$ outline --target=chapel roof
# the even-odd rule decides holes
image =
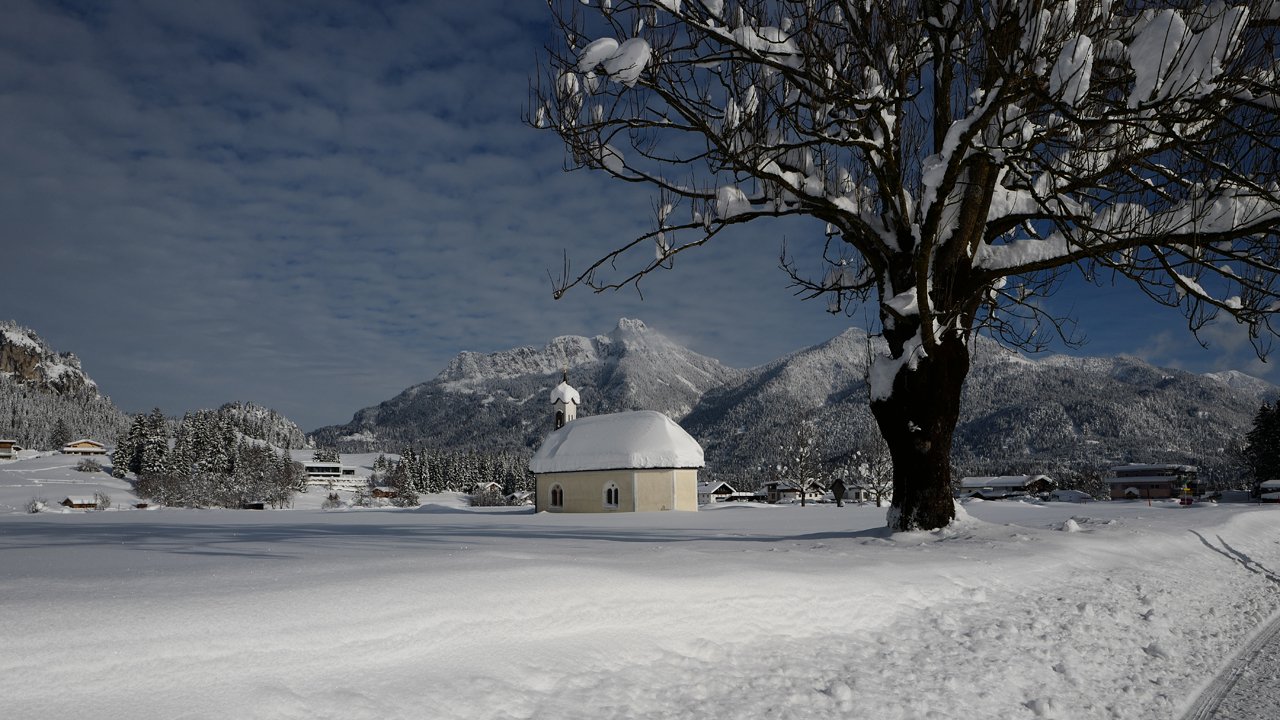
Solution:
[[[576,419],[550,434],[530,462],[529,469],[536,474],[617,469],[696,468],[704,466],[703,450],[696,440],[673,421],[661,413],[650,411],[631,411]]]

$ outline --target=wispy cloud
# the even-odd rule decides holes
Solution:
[[[352,412],[433,376],[456,352],[544,343],[554,335],[606,333],[621,315],[639,317],[699,350],[739,366],[757,364],[839,333],[851,322],[792,299],[776,261],[781,242],[813,242],[815,227],[775,224],[744,229],[707,251],[679,257],[677,270],[645,280],[643,301],[632,291],[551,299],[547,271],[558,272],[565,247],[579,268],[622,239],[648,229],[651,199],[644,190],[581,173],[562,174],[563,151],[553,134],[535,132],[520,122],[535,56],[550,33],[545,6],[525,0],[473,0],[467,3],[325,2],[292,3],[139,1],[124,3],[11,0],[0,25],[0,208],[9,270],[0,286],[0,310],[81,355],[90,374],[128,410],[160,406],[171,413],[245,398],[277,407],[309,428],[346,419]]]

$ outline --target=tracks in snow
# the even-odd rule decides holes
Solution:
[[[1213,720],[1219,708],[1227,697],[1233,690],[1244,672],[1271,643],[1280,643],[1280,612],[1276,612],[1253,636],[1227,664],[1201,693],[1183,716],[1182,720]]]

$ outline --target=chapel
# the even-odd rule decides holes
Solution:
[[[567,375],[551,394],[555,426],[528,465],[536,480],[536,506],[539,511],[560,512],[598,512],[697,511],[697,470],[704,466],[703,450],[697,441],[666,415],[652,411],[633,411],[577,418],[580,395],[568,382]]]

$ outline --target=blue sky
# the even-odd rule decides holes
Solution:
[[[596,295],[580,290],[554,302],[547,273],[559,273],[565,249],[579,266],[651,225],[653,199],[645,189],[563,170],[563,151],[553,133],[533,131],[521,122],[537,54],[550,37],[546,4],[529,0],[434,2],[103,0],[8,0],[0,32],[0,220],[6,269],[0,277],[0,315],[35,329],[60,350],[74,350],[104,391],[128,412],[158,407],[171,414],[243,399],[275,407],[307,428],[347,421],[353,412],[434,376],[456,353],[543,344],[555,335],[605,333],[623,316],[636,317],[695,350],[744,368],[831,337],[861,319],[829,316],[821,303],[796,301],[776,264],[782,241],[805,247],[805,225],[749,227],[677,259],[677,269],[645,280],[643,300],[633,291]],[[1210,350],[1199,349],[1176,312],[1153,306],[1131,288],[1069,288],[1055,301],[1075,309],[1090,340],[1082,354],[1130,353],[1160,364],[1200,371],[1232,368],[1279,380],[1253,359],[1243,333],[1228,324],[1209,330]]]

